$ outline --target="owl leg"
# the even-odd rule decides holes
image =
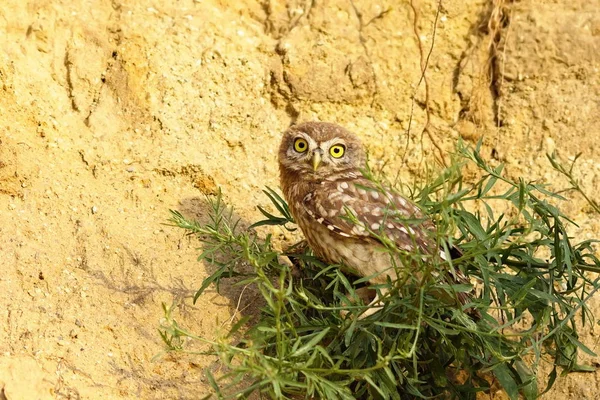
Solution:
[[[355,305],[361,302],[365,304],[367,303],[372,304],[372,300],[374,297],[377,301],[377,292],[373,289],[369,287],[365,286],[366,287],[362,287],[355,289],[353,297],[347,292],[349,303],[345,304],[350,307]],[[341,310],[340,313],[342,317],[346,318],[350,313],[348,310]],[[359,319],[363,318],[362,314]]]
[[[359,320],[367,317],[374,314],[383,308],[383,305],[380,299],[378,294],[376,293],[374,298],[368,305],[369,308],[358,317]],[[389,289],[385,288],[381,288],[381,296],[385,296]]]
[[[380,297],[375,290],[368,287],[363,287],[355,290],[356,297],[351,299],[352,304],[361,300],[366,303],[374,295],[373,299],[369,302],[368,307],[363,313],[358,316],[359,320],[367,317],[374,314],[383,308],[383,305],[380,299]],[[381,288],[381,296],[385,296],[390,289],[385,288]],[[349,311],[343,310],[339,313],[345,318],[349,313]]]

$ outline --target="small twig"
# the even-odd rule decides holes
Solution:
[[[496,142],[495,146],[497,149],[499,140],[500,132],[501,121],[502,101],[502,89],[504,85],[505,78],[506,58],[506,42],[508,39],[511,30],[510,29],[512,24],[509,24],[506,30],[505,42],[502,49],[502,61],[501,66],[499,88],[498,86],[497,93],[496,130]],[[509,20],[512,20],[512,7],[510,13]]]
[[[568,179],[571,188],[565,190],[573,190],[581,194],[588,204],[598,213],[600,213],[600,205],[594,200],[589,197],[581,187],[578,180],[575,179],[573,175],[573,169],[578,159],[581,155],[579,152],[575,157],[568,171],[567,171],[563,165],[556,161],[554,154],[550,155],[547,154],[547,158],[548,158],[553,168]]]
[[[244,293],[247,288],[248,288],[249,284],[248,284],[243,287],[243,288],[238,298],[236,308],[233,314],[229,320],[224,322],[221,324],[221,328],[226,325],[225,324],[229,323],[233,322],[233,321],[237,315],[237,314],[242,312],[250,306],[250,304],[246,305],[245,307],[240,310],[241,301]]]
[[[419,49],[420,59],[421,74],[412,97],[411,105],[411,109],[407,131],[407,136],[410,136],[410,131],[412,123],[416,93],[422,82],[424,82],[425,88],[425,99],[426,121],[425,125],[421,133],[421,143],[423,138],[423,134],[427,133],[430,140],[439,153],[443,165],[447,166],[443,151],[433,136],[430,130],[431,119],[430,102],[430,90],[426,75],[429,62],[434,47],[437,30],[437,25],[442,5],[442,0],[439,0],[434,21],[431,44],[426,56],[420,37],[420,32],[418,25],[420,14],[415,4],[414,0],[411,0],[410,5],[413,12],[413,27]],[[407,153],[405,148],[403,163]],[[408,139],[407,144],[408,147]]]
[[[373,80],[374,89],[373,94],[371,101],[371,108],[374,105],[376,97],[379,93],[379,87],[375,70],[373,64],[371,53],[368,48],[366,40],[363,34],[363,29],[374,21],[378,19],[383,18],[390,10],[388,9],[383,11],[371,19],[365,24],[363,21],[363,16],[362,14],[355,4],[353,0],[350,0],[350,3],[354,11],[359,23],[359,38],[361,45],[368,60],[371,73]]]

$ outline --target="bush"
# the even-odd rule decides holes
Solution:
[[[495,380],[512,399],[539,397],[537,371],[541,360],[549,355],[554,366],[542,393],[551,388],[560,369],[565,372],[593,370],[577,363],[578,352],[594,353],[578,340],[578,325],[595,322],[585,303],[600,287],[598,278],[592,280],[587,272],[599,272],[600,261],[594,254],[594,241],[573,242],[566,229],[575,224],[552,203],[565,199],[540,184],[505,178],[502,165],[493,168],[480,157],[479,145],[473,150],[459,144],[451,166],[412,192],[414,199],[436,222],[440,246],[448,252],[455,246],[462,251],[450,262],[425,263],[420,256],[411,258],[421,273],[409,275],[402,285],[392,281],[373,289],[388,288],[383,309],[366,318],[357,318],[368,306],[360,302],[360,287],[368,286],[366,279],[345,275],[336,265],[325,265],[300,245],[283,254],[274,250],[270,235],[261,238],[253,228],[262,225],[277,225],[294,230],[292,218],[284,200],[272,189],[265,190],[278,215],[259,208],[266,218],[246,230],[240,229],[230,207],[225,206],[220,195],[207,200],[211,207],[210,222],[204,225],[187,219],[177,211],[172,211],[171,223],[198,237],[204,249],[199,259],[217,266],[196,294],[194,302],[209,285],[234,277],[238,285],[255,284],[265,300],[259,317],[248,327],[248,317],[240,319],[227,335],[214,342],[198,337],[179,326],[168,310],[161,334],[170,351],[182,351],[182,338],[189,337],[202,341],[226,366],[226,374],[216,378],[206,371],[217,398],[245,398],[255,392],[270,398],[377,399],[427,398],[432,397],[474,399],[478,392],[488,391]],[[476,281],[477,295],[462,308],[444,300],[440,293],[472,292],[471,284],[448,285],[439,279],[425,279],[457,268]],[[476,167],[479,176],[474,184],[468,184],[462,172],[467,164]],[[552,165],[573,180],[570,172],[551,157]],[[281,256],[289,256],[302,273],[285,261]]]

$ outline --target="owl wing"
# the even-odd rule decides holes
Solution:
[[[401,196],[377,187],[370,181],[363,177],[359,177],[347,180],[324,181],[319,184],[321,187],[305,196],[303,203],[305,209],[310,216],[333,232],[341,236],[377,240],[384,236],[394,242],[399,249],[409,251],[417,249],[429,254],[435,247],[435,243],[430,237],[434,227],[432,223],[417,206]]]
[[[438,247],[436,240],[432,237],[435,232],[435,227],[431,220],[425,216],[420,208],[402,196],[385,189],[378,188],[370,181],[363,177],[352,179],[320,182],[321,190],[315,190],[304,197],[303,204],[305,210],[310,216],[333,232],[343,237],[379,241],[383,235],[391,240],[399,249],[411,252],[418,250],[424,255],[433,255],[437,251],[441,259],[446,260],[446,253]],[[469,279],[458,269],[447,270],[450,277],[449,282],[470,284]],[[456,293],[457,301],[464,306],[471,298],[471,293]],[[452,247],[449,254],[453,258],[461,256],[460,249]],[[476,317],[481,314],[475,309],[470,309],[469,313]]]

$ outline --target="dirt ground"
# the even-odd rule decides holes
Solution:
[[[230,289],[223,297],[211,289],[194,305],[190,299],[206,275],[206,266],[196,261],[198,244],[166,224],[170,207],[201,219],[205,214],[202,198],[220,188],[245,222],[259,218],[255,205],[266,203],[261,188],[278,184],[276,151],[281,133],[294,121],[318,120],[339,122],[362,137],[375,163],[385,163],[388,173],[418,174],[442,152],[450,151],[459,137],[474,143],[483,135],[485,155],[506,163],[508,175],[546,181],[557,190],[567,185],[550,166],[545,154],[555,150],[564,161],[582,152],[574,172],[590,197],[598,197],[600,182],[600,4],[598,0],[511,1],[507,0],[444,0],[438,14],[437,1],[380,0],[245,0],[241,1],[211,0],[2,0],[0,12],[0,399],[193,399],[209,391],[202,369],[215,363],[215,358],[200,356],[166,356],[153,360],[164,348],[157,331],[163,313],[161,303],[177,305],[177,320],[197,334],[209,337],[233,316],[241,291]],[[597,399],[600,395],[600,372],[562,377],[544,399]],[[600,217],[575,194],[562,208],[580,224],[572,233],[579,238],[600,238]],[[587,328],[581,340],[598,352],[598,334]],[[252,295],[243,296],[240,304],[252,303]],[[417,87],[426,61],[426,79]],[[591,306],[600,311],[597,297]]]

